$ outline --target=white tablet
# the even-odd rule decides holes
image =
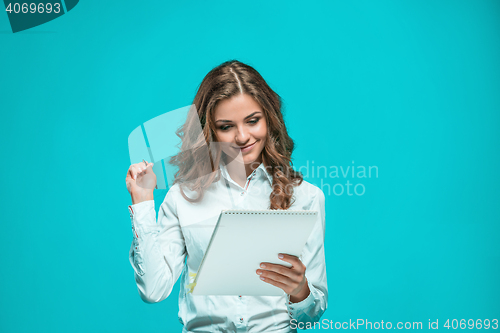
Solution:
[[[317,220],[318,211],[262,210],[223,210],[220,215],[194,281],[192,295],[234,295],[269,296],[282,296],[285,292],[279,288],[261,280],[256,272],[261,262],[267,262],[279,264],[289,267],[292,265],[278,258],[278,253],[283,253],[300,256]]]

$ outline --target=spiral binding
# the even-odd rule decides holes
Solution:
[[[277,214],[282,215],[317,215],[318,211],[302,210],[223,210],[222,213],[226,215],[273,215]]]

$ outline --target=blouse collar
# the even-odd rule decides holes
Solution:
[[[272,187],[273,178],[272,176],[267,170],[263,163],[259,163],[261,164],[255,169],[253,171],[247,178],[247,180],[256,175],[259,175],[265,177],[269,182]],[[228,173],[226,166],[222,163],[220,163],[220,167],[221,173],[223,177],[229,180],[231,179]]]

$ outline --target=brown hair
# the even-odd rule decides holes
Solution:
[[[282,103],[280,96],[272,90],[259,73],[252,67],[236,60],[229,60],[212,69],[205,77],[201,83],[195,96],[193,104],[196,109],[177,132],[182,141],[181,152],[169,160],[172,165],[176,165],[179,169],[175,175],[174,183],[189,184],[188,188],[199,195],[194,199],[186,196],[181,185],[181,193],[185,199],[191,202],[196,202],[202,200],[205,189],[221,176],[218,170],[221,153],[220,147],[213,143],[217,141],[214,113],[218,102],[240,94],[248,94],[260,105],[265,115],[268,131],[265,147],[262,152],[262,160],[266,168],[273,176],[272,192],[270,196],[270,209],[288,209],[292,204],[293,187],[301,184],[303,179],[301,173],[294,170],[292,166],[291,156],[294,148],[293,140],[288,135],[281,111]],[[201,124],[201,132],[196,130]]]

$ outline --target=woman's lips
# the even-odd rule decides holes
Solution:
[[[240,152],[246,152],[251,150],[255,145],[257,141],[255,142],[250,145],[248,145],[242,148],[238,147],[236,148],[239,149],[242,151]]]

